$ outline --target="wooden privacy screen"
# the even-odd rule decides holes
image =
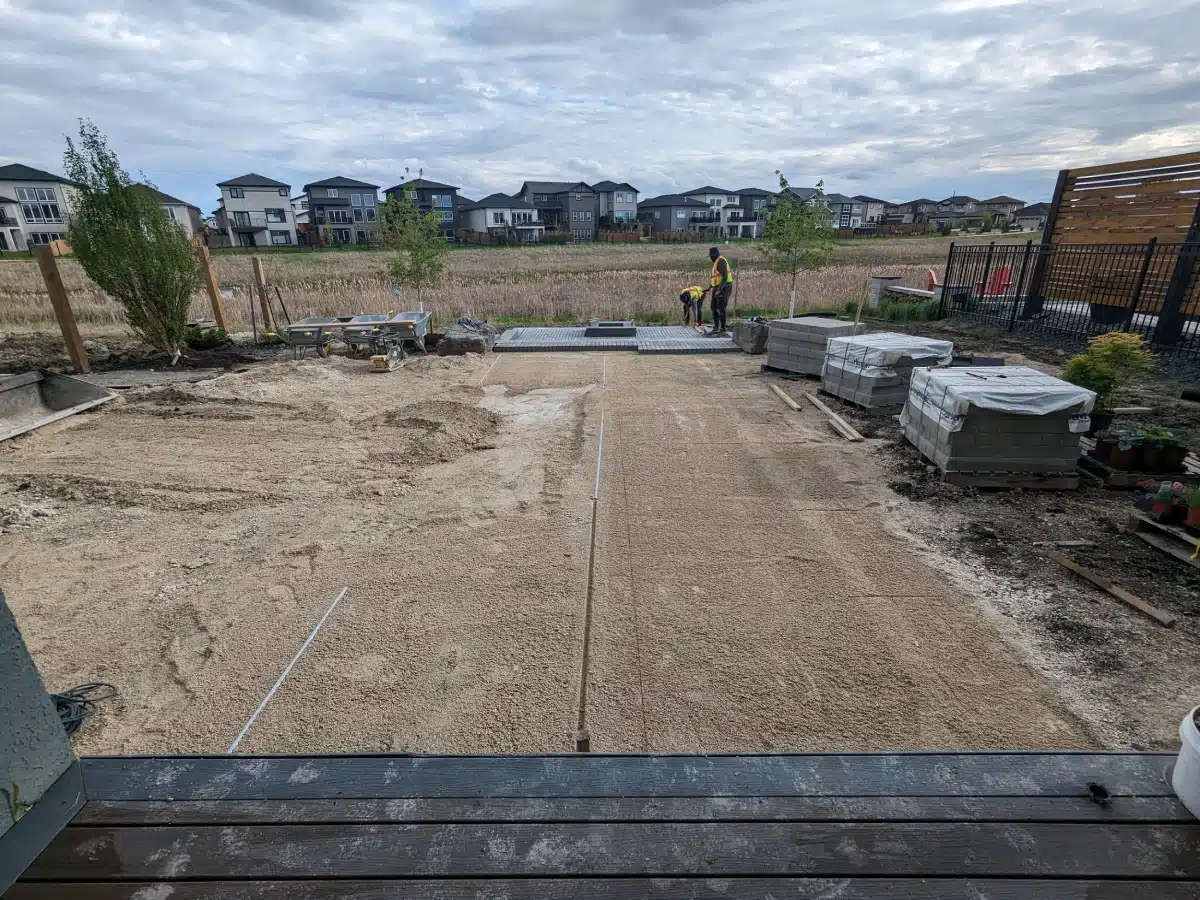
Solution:
[[[1039,292],[1047,298],[1082,301],[1104,305],[1129,306],[1135,299],[1138,312],[1160,313],[1169,294],[1181,298],[1180,312],[1186,316],[1200,315],[1200,273],[1194,252],[1181,255],[1180,244],[1200,240],[1200,152],[1061,171],[1043,242],[1049,246]],[[1153,238],[1159,247],[1139,253],[1131,246],[1116,254],[1112,248],[1072,246],[1077,245],[1147,245]]]

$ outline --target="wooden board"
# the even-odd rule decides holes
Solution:
[[[78,374],[87,374],[91,372],[89,359],[77,326],[66,288],[62,280],[55,255],[50,247],[38,247],[36,254],[40,270],[74,370]]]
[[[981,489],[1074,490],[1078,488],[1079,476],[1075,474],[1043,475],[1019,473],[945,472],[942,476],[942,481],[951,485]]]
[[[1054,551],[1047,551],[1047,555],[1066,568],[1074,572],[1140,613],[1152,619],[1165,627],[1173,627],[1178,618],[1155,607],[1112,583],[1105,578]]]
[[[834,430],[851,442],[860,442],[865,440],[862,435],[814,394],[806,392],[802,395],[816,407],[825,414]]]
[[[1135,512],[1130,514],[1126,530],[1134,534],[1143,541],[1194,568],[1200,569],[1200,559],[1192,558],[1200,543],[1200,537],[1194,535],[1182,528],[1158,522],[1141,513]]]

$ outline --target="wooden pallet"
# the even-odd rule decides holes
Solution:
[[[1105,487],[1111,489],[1135,489],[1140,482],[1149,480],[1155,482],[1194,479],[1195,475],[1191,472],[1155,473],[1127,471],[1114,468],[1086,453],[1080,457],[1079,468],[1082,473],[1098,481]]]
[[[1071,490],[1078,489],[1080,479],[1077,473],[1042,474],[1011,472],[942,472],[942,483],[963,487],[983,489]]]
[[[778,376],[788,380],[805,381],[820,380],[821,376],[816,374],[801,373],[777,367],[770,366],[764,363],[760,365],[760,371],[765,374],[769,374]]]
[[[1157,549],[1195,568],[1200,570],[1200,560],[1191,557],[1200,545],[1200,537],[1178,526],[1161,523],[1140,512],[1132,512],[1127,522],[1126,530]]]

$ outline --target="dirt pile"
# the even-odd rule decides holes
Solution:
[[[501,417],[492,411],[458,401],[426,400],[382,413],[372,418],[372,424],[379,428],[398,431],[394,438],[384,438],[393,449],[379,452],[395,463],[420,466],[451,462],[469,453],[494,447]]]

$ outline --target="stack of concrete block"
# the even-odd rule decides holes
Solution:
[[[953,352],[952,342],[896,333],[878,333],[831,339],[828,345],[822,376],[822,390],[874,412],[895,413],[902,409],[908,396],[910,382],[915,368],[950,363]]]
[[[1095,393],[1025,366],[928,369],[915,371],[901,421],[906,439],[943,472],[1027,473],[1045,475],[1074,472],[1080,456],[1080,436],[1089,428]]]
[[[827,344],[831,338],[863,333],[865,326],[830,318],[814,317],[779,318],[770,322],[767,344],[767,366],[801,374],[820,375],[825,357]]]

